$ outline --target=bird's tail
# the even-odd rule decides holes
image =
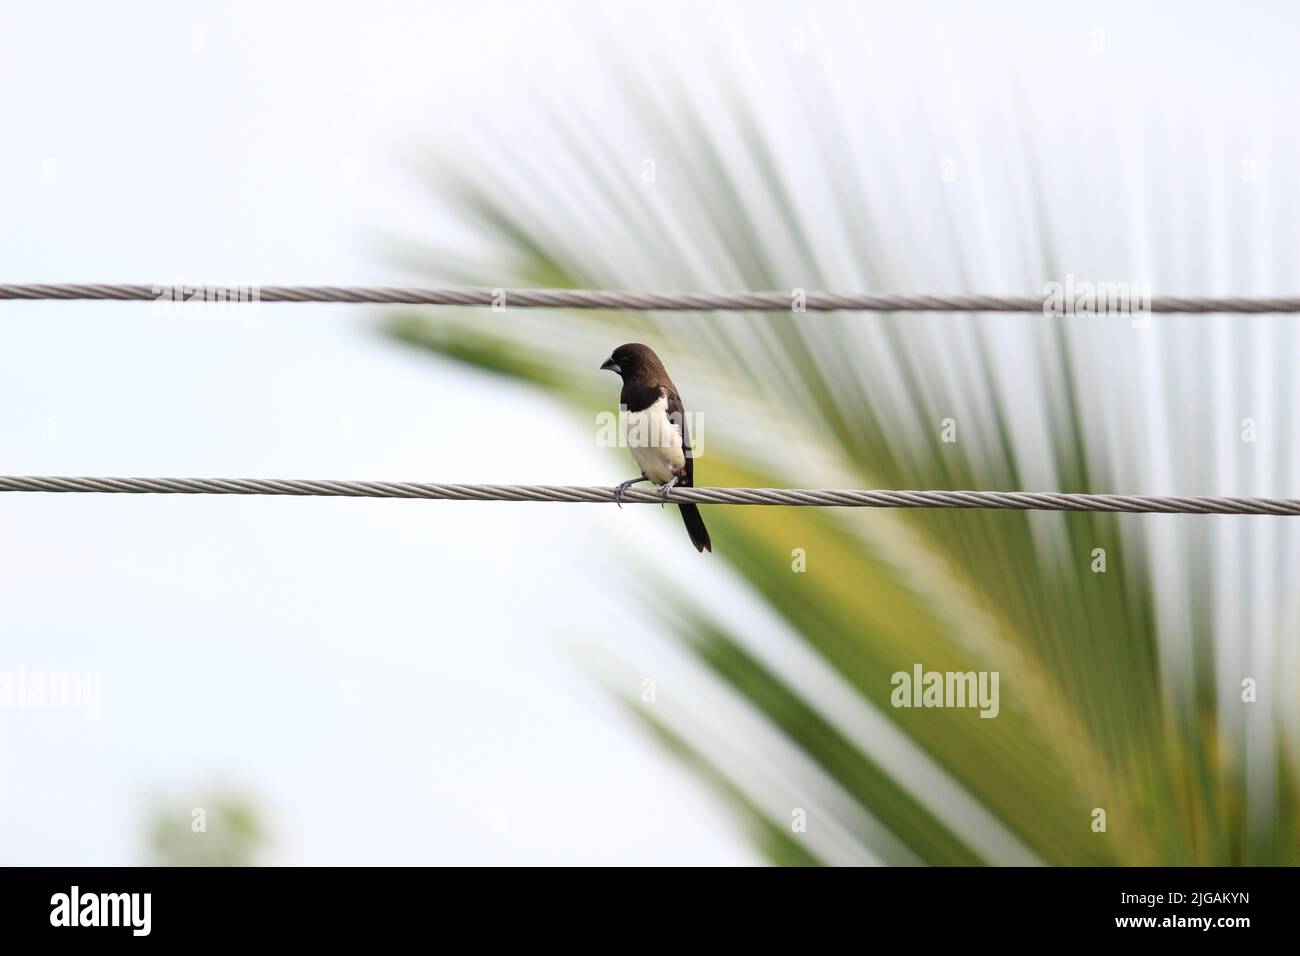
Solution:
[[[694,504],[680,504],[679,508],[692,542],[699,552],[711,551],[711,543],[709,535],[701,516],[698,507]]]

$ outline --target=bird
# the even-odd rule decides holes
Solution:
[[[659,357],[649,346],[629,342],[616,348],[600,367],[617,373],[622,380],[620,404],[624,410],[623,426],[629,449],[641,472],[641,477],[622,482],[615,489],[615,502],[633,484],[647,480],[659,486],[660,497],[665,501],[673,487],[691,487],[693,483],[693,457],[683,401]],[[683,502],[679,508],[692,543],[699,552],[712,551],[711,541],[697,505]]]

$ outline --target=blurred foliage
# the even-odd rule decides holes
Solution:
[[[258,864],[269,839],[254,802],[248,797],[228,792],[214,791],[199,796],[191,803],[182,805],[173,800],[156,803],[147,823],[148,850],[153,865],[174,866],[248,866]]]
[[[799,864],[825,861],[779,811],[794,792],[826,793],[819,812],[878,858],[893,863],[1220,864],[1300,862],[1295,831],[1296,779],[1278,738],[1270,761],[1273,811],[1247,827],[1245,775],[1216,719],[1214,671],[1197,662],[1188,686],[1171,687],[1160,671],[1152,570],[1143,550],[1143,520],[1104,515],[705,507],[717,553],[868,708],[896,727],[913,751],[877,744],[758,653],[724,606],[653,608],[724,693],[740,698],[781,746],[725,771],[707,755],[720,737],[706,719],[675,726],[629,702],[665,744],[729,796],[772,861]],[[579,423],[615,406],[617,385],[595,367],[621,341],[643,340],[660,352],[694,413],[705,412],[711,427],[696,479],[704,485],[810,485],[829,480],[850,487],[1021,489],[1027,461],[1010,423],[1030,406],[1048,421],[1046,457],[1062,491],[1114,491],[1105,443],[1081,407],[1077,344],[1061,323],[1006,317],[996,320],[1039,374],[1027,383],[1005,381],[988,316],[934,317],[875,315],[695,315],[408,309],[390,315],[388,332],[410,345],[532,385],[570,404]],[[614,152],[626,133],[593,134],[567,106],[541,109],[551,149],[526,156],[503,138],[470,160],[454,150],[430,172],[434,192],[491,252],[479,258],[425,243],[396,246],[394,255],[435,283],[668,290],[917,288],[886,265],[893,261],[852,164],[834,149],[811,150],[818,170],[795,176],[743,96],[725,94],[726,120],[707,113],[695,95],[653,96],[624,76],[619,82],[634,140],[655,157],[659,181],[647,185],[637,156]],[[891,675],[917,662],[928,670],[1001,672],[1001,715],[985,721],[971,711],[891,708]],[[1029,289],[1059,272],[1046,246],[1024,268]],[[917,768],[938,769],[969,803],[937,796]],[[937,426],[956,408],[967,439],[944,444]],[[849,247],[833,269],[812,237],[824,234]],[[811,177],[831,194],[830,206],[805,202],[801,189]],[[1196,586],[1192,619],[1205,627],[1210,589]],[[1095,547],[1112,556],[1109,574],[1092,574],[1088,562]],[[790,573],[793,548],[805,549],[809,572]],[[1095,807],[1108,812],[1107,833],[1091,832]],[[683,539],[682,563],[696,559]]]

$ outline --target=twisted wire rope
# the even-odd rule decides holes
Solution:
[[[792,311],[796,302],[795,294],[775,291],[720,293],[652,293],[607,290],[446,288],[363,286],[244,286],[113,284],[0,284],[0,300],[93,300],[189,302],[192,289],[195,303],[210,302],[407,304],[659,311]],[[807,292],[800,303],[806,311],[945,312],[1044,312],[1045,295],[952,295]],[[1196,297],[1158,296],[1138,307],[1110,310],[1112,315],[1143,311],[1165,314],[1248,313],[1300,313],[1300,297]]]
[[[1295,516],[1300,515],[1300,499],[1096,494],[1045,492],[816,489],[780,488],[701,488],[675,488],[662,498],[657,491],[630,489],[621,496],[624,504],[693,503],[697,504],[885,508],[912,508]],[[604,486],[477,484],[329,480],[26,476],[0,476],[0,492],[257,495],[388,498],[481,501],[574,503],[614,503],[614,488]]]

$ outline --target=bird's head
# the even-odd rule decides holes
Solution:
[[[662,363],[652,349],[639,343],[630,343],[619,346],[601,366],[601,369],[613,371],[625,380],[633,380],[645,375],[663,369]]]

